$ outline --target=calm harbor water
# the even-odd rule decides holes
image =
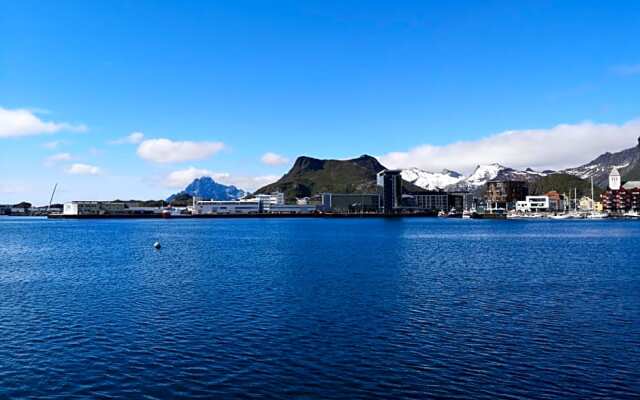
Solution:
[[[343,398],[575,399],[598,398],[638,399],[640,395],[640,221],[494,221],[425,219],[379,220],[270,219],[264,220],[123,220],[86,221],[0,218],[0,398],[293,398],[316,399]],[[156,239],[164,245],[159,252],[151,247]]]

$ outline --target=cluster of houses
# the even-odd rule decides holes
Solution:
[[[614,215],[636,215],[640,210],[640,181],[628,181],[623,183],[618,169],[614,166],[609,175],[609,181],[607,189],[601,194],[599,200],[586,196],[571,198],[571,195],[561,194],[556,191],[551,191],[541,196],[528,196],[526,183],[519,181],[491,181],[487,183],[485,198],[490,210],[492,205],[497,209],[502,209],[525,213],[532,212],[560,212],[570,210],[581,210]]]
[[[640,181],[628,181],[623,184],[621,180],[621,176],[618,170],[614,167],[609,176],[609,184],[608,188],[601,196],[602,206],[605,211],[613,213],[637,212],[640,211]]]

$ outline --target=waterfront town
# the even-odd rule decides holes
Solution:
[[[314,196],[296,199],[296,203],[288,204],[282,192],[249,195],[236,200],[223,200],[192,198],[191,204],[180,206],[169,204],[155,207],[145,206],[136,202],[114,201],[76,201],[43,207],[33,207],[28,203],[13,205],[0,205],[0,215],[47,216],[51,218],[142,218],[192,217],[305,216],[434,216],[454,218],[526,219],[533,218],[567,219],[640,218],[640,181],[622,182],[620,172],[615,167],[610,171],[608,187],[596,200],[594,196],[579,196],[552,190],[542,195],[530,195],[526,181],[512,180],[491,180],[486,183],[481,198],[469,192],[448,192],[441,190],[428,190],[412,191],[403,187],[402,171],[385,169],[377,174],[377,191],[373,193],[321,193]]]

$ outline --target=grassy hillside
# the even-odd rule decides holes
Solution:
[[[351,160],[322,160],[309,157],[299,157],[289,172],[276,182],[260,189],[255,193],[268,193],[278,191],[283,192],[288,201],[296,198],[309,196],[323,192],[346,193],[357,193],[376,192],[376,173],[386,168],[373,157],[365,155]]]

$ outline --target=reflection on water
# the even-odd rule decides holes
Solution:
[[[640,394],[640,275],[637,261],[640,244],[639,222],[479,221],[428,219],[390,220],[268,220],[56,221],[2,218],[0,228],[0,397],[15,398],[93,397],[156,398],[196,397],[357,398],[379,397],[392,398],[638,398]],[[159,238],[163,250],[155,251],[151,245]]]

